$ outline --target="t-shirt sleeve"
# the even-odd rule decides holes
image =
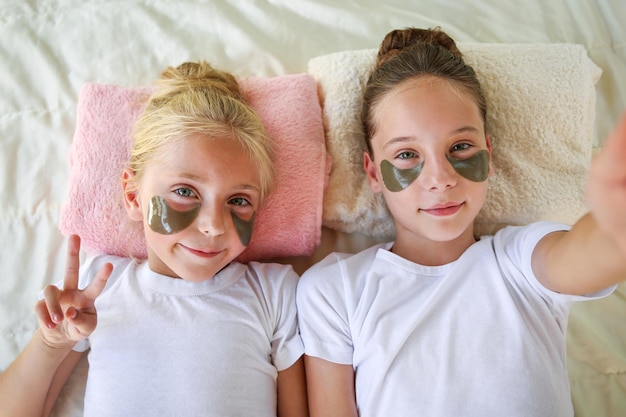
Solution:
[[[265,291],[269,291],[272,295],[267,298],[270,308],[274,313],[274,326],[271,340],[272,362],[278,371],[285,370],[295,363],[297,359],[301,357],[304,351],[298,328],[296,304],[296,288],[299,277],[290,266],[274,264],[255,264],[266,270],[260,273],[265,276],[268,285]]]
[[[299,281],[297,295],[298,317],[302,338],[306,354],[339,364],[353,364],[353,345],[346,299],[346,289],[341,261],[339,254],[331,254],[319,263],[315,265],[305,272]]]
[[[546,221],[540,221],[527,226],[506,228],[499,232],[501,241],[507,256],[512,259],[514,263],[518,265],[523,275],[528,281],[532,288],[541,295],[545,299],[568,306],[575,302],[598,299],[609,295],[615,290],[616,285],[591,294],[584,295],[564,294],[553,291],[545,287],[536,277],[532,269],[532,254],[536,246],[542,238],[551,233],[559,231],[569,231],[571,227],[563,224]]]

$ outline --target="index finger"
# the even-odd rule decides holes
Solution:
[[[80,238],[78,235],[73,234],[69,236],[67,250],[66,270],[63,285],[63,290],[74,290],[78,289],[79,268]]]

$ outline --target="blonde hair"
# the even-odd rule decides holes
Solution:
[[[242,145],[251,160],[259,170],[262,199],[271,191],[273,183],[273,170],[271,141],[257,114],[243,99],[237,82],[232,74],[216,69],[206,62],[185,62],[176,68],[168,67],[157,82],[157,88],[148,99],[145,109],[135,124],[133,131],[133,144],[128,168],[134,173],[133,183],[136,188],[141,182],[145,168],[158,159],[165,156],[166,146],[175,141],[184,139],[192,135],[203,135],[209,140],[235,140]]]

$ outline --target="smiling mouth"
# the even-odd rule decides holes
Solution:
[[[217,250],[210,251],[206,251],[195,249],[182,245],[181,245],[183,248],[192,254],[199,257],[206,258],[211,258],[217,256],[217,255],[222,252]]]
[[[434,216],[440,217],[449,216],[454,214],[458,212],[462,207],[463,203],[459,204],[445,205],[435,206],[431,208],[425,209],[420,209],[420,211]]]

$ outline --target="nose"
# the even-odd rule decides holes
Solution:
[[[425,160],[424,166],[418,180],[421,180],[422,186],[429,190],[435,191],[448,189],[456,185],[458,175],[444,154],[440,156],[431,156]]]
[[[225,214],[227,214],[224,207],[219,204],[203,204],[200,210],[197,220],[198,229],[204,234],[208,236],[218,236],[224,234],[226,226],[225,220],[227,220]]]

